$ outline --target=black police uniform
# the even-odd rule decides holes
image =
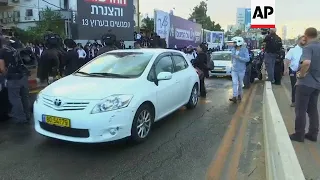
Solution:
[[[116,41],[116,36],[113,34],[109,32],[109,33],[104,34],[101,39],[101,43],[105,46],[99,49],[97,54],[98,56],[107,52],[118,49],[118,47],[116,45],[117,39]]]
[[[250,61],[246,63],[246,69],[244,78],[243,82],[244,84],[244,88],[250,88],[250,86],[252,82],[251,83],[252,67],[252,62],[254,57],[254,53],[253,52],[249,50],[250,60]]]
[[[5,46],[1,51],[0,55],[0,59],[4,59],[7,68],[7,72],[6,76],[7,80],[8,97],[10,102],[12,106],[10,115],[15,122],[20,123],[25,123],[30,120],[29,99],[29,87],[28,81],[29,71],[24,65],[20,56],[19,51],[10,46]]]
[[[285,53],[284,49],[281,49],[277,56],[275,64],[274,72],[274,76],[275,82],[273,82],[277,85],[281,85],[282,76],[283,76],[284,67],[284,63]]]
[[[4,121],[9,119],[9,113],[11,110],[11,105],[9,101],[8,94],[8,90],[6,86],[6,80],[4,74],[0,72],[0,121]],[[3,49],[0,49],[0,59],[4,60],[3,53]]]

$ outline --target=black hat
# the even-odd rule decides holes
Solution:
[[[68,48],[75,48],[77,46],[76,42],[72,39],[66,39],[65,38],[64,43]]]

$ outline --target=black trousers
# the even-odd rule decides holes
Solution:
[[[10,112],[12,107],[9,101],[8,93],[8,89],[2,87],[0,91],[0,122],[3,121],[8,120],[9,118],[9,112]]]
[[[317,105],[318,103],[319,90],[307,86],[301,85],[297,85],[296,88],[296,101],[295,112],[296,116],[295,123],[295,130],[297,135],[303,137],[304,137],[305,133],[306,119],[306,113],[308,113],[309,119],[309,131],[308,133],[313,136],[317,136],[319,131],[319,117]]]
[[[283,63],[281,60],[280,62],[276,62],[275,64],[274,71],[274,76],[275,84],[281,84],[281,81],[283,73]]]
[[[251,78],[251,74],[252,64],[251,63],[247,65],[246,68],[245,74],[243,82],[245,87],[248,88],[249,88],[251,84],[250,80]]]
[[[292,90],[291,93],[292,98],[291,96],[292,100],[291,98],[292,103],[295,103],[295,99],[296,87],[295,85],[297,80],[296,76],[296,72],[291,70],[291,68],[289,68],[289,73]]]
[[[206,93],[205,81],[205,78],[200,78],[200,95],[202,96],[206,96],[207,91]]]

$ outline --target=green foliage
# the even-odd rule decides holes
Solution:
[[[209,30],[212,31],[224,31],[221,28],[220,24],[217,23],[217,24],[213,21],[211,20],[210,16],[207,15],[207,4],[205,1],[201,1],[200,4],[194,7],[193,10],[192,14],[190,14],[189,20],[192,21],[195,19],[197,23],[201,24],[203,29]]]
[[[230,31],[226,31],[224,35],[226,41],[227,41],[231,40],[232,34]]]
[[[265,39],[262,38],[258,39],[259,44],[258,42],[259,45],[259,48],[262,48],[263,44],[263,40]]]
[[[148,32],[153,32],[154,30],[154,19],[149,17],[145,17],[147,18],[142,19],[142,29],[146,30]]]
[[[41,20],[37,22],[36,21],[36,26],[32,27],[30,27],[25,31],[17,28],[13,31],[17,32],[22,42],[43,42],[43,38],[45,33],[50,29],[53,32],[59,34],[63,39],[65,36],[65,22],[61,16],[59,12],[51,10],[51,9],[47,7],[47,8],[42,11],[41,14]]]
[[[11,27],[12,31],[14,32],[14,36],[18,36],[21,42],[25,43],[29,41],[30,36],[28,35],[27,31],[24,30],[16,27]]]
[[[234,35],[236,36],[240,36],[242,33],[243,32],[239,29],[235,31]]]

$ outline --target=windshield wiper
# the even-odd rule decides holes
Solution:
[[[96,74],[88,73],[81,71],[77,71],[79,72],[74,72],[76,73],[89,76],[97,77],[101,77],[101,75]]]
[[[131,77],[124,75],[117,74],[111,73],[90,73],[90,75],[92,75],[104,77],[110,77],[125,78],[131,78]]]

